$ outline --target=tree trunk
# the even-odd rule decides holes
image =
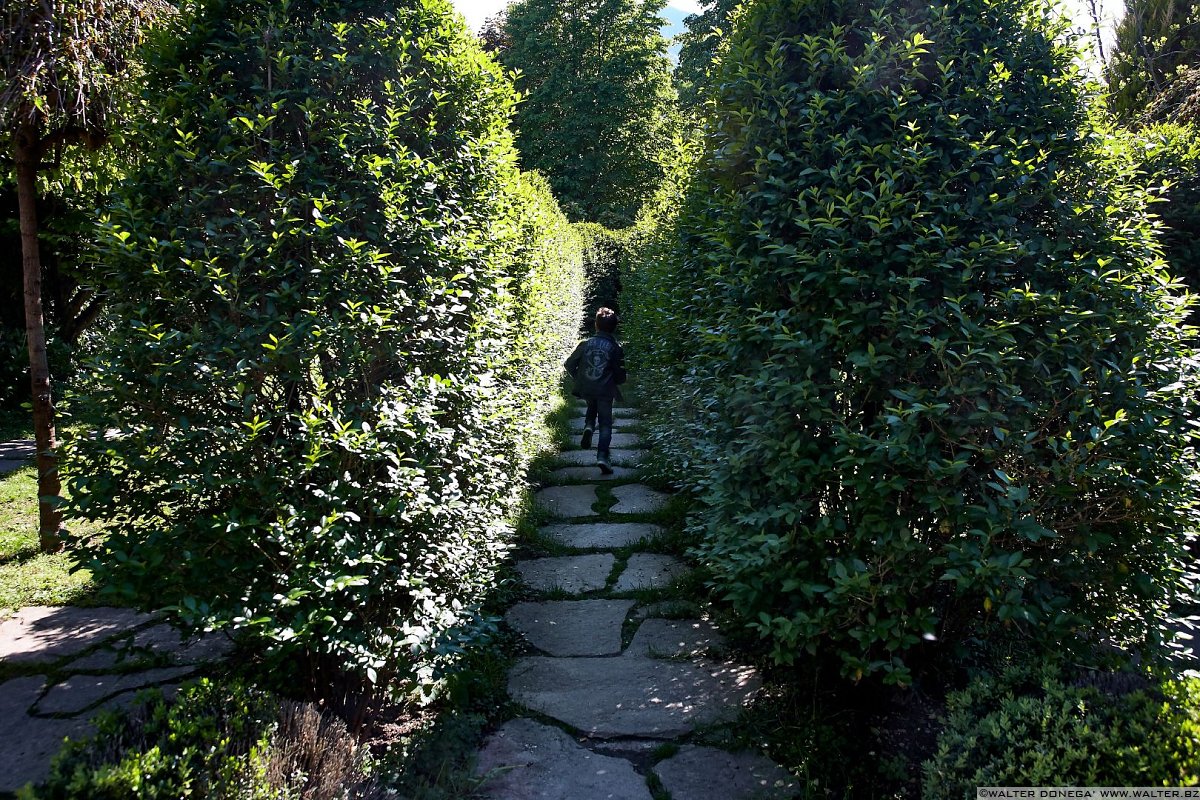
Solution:
[[[55,552],[61,549],[61,514],[54,505],[61,489],[57,468],[56,441],[49,369],[46,345],[42,304],[42,281],[38,237],[36,177],[41,155],[37,130],[33,123],[21,123],[16,138],[15,153],[22,253],[26,326],[31,377],[33,414],[37,455],[39,504],[39,541],[42,552]]]

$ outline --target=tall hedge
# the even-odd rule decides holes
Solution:
[[[381,685],[409,685],[452,656],[505,547],[507,528],[561,361],[574,343],[582,299],[581,246],[541,180],[517,173],[509,124],[515,90],[456,18],[449,1],[210,0],[186,5],[178,27],[150,54],[139,135],[147,150],[105,220],[114,315],[120,332],[97,368],[87,413],[102,435],[74,441],[69,462],[73,516],[106,521],[107,538],[77,545],[108,594],[149,607],[175,606],[185,623],[236,630],[261,646],[304,656],[315,672],[331,664]]]
[[[582,328],[586,331],[592,331],[596,311],[602,307],[609,307],[620,312],[622,303],[622,276],[628,269],[630,240],[628,230],[611,230],[595,223],[575,223],[575,228],[584,245],[584,267],[587,281]]]
[[[627,232],[629,255],[622,277],[624,313],[623,334],[627,343],[627,361],[631,373],[636,375],[640,394],[647,398],[660,398],[661,402],[645,403],[641,412],[645,415],[648,466],[683,487],[695,488],[695,478],[703,474],[722,453],[710,450],[708,433],[714,390],[702,380],[708,372],[696,368],[696,355],[700,345],[697,306],[706,288],[701,264],[684,252],[680,242],[681,214],[693,180],[700,151],[699,141],[680,141],[668,166],[664,182],[643,207],[636,225]]]
[[[676,224],[678,243],[661,275],[678,322],[657,327],[691,366],[673,372],[680,413],[659,435],[698,442],[687,481],[703,502],[693,521],[716,585],[783,664],[813,654],[833,658],[847,676],[906,682],[926,658],[1004,630],[1053,651],[1089,649],[1101,640],[1153,650],[1163,608],[1182,587],[1183,545],[1196,527],[1193,441],[1188,419],[1196,386],[1180,324],[1186,310],[1162,269],[1145,206],[1148,197],[1093,125],[1086,89],[1057,15],[1039,0],[950,0],[901,6],[881,0],[756,0],[736,15],[704,151]]]

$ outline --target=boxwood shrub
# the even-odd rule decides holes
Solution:
[[[144,114],[134,133],[145,152],[104,221],[113,316],[121,322],[108,350],[95,365],[86,414],[102,434],[75,440],[68,457],[72,516],[106,521],[107,537],[75,544],[107,595],[149,607],[172,607],[186,625],[234,630],[273,653],[300,656],[318,692],[343,671],[379,686],[400,688],[431,679],[475,628],[475,608],[503,551],[527,461],[536,447],[560,365],[574,343],[584,290],[580,244],[541,179],[519,175],[508,124],[515,97],[511,84],[442,0],[411,2],[284,0],[185,2],[177,25],[148,53]]]
[[[718,589],[782,664],[813,655],[833,658],[845,675],[908,682],[915,667],[1000,631],[1038,646],[1089,651],[1101,639],[1149,652],[1159,645],[1158,621],[1170,599],[1186,591],[1183,547],[1196,528],[1192,407],[1197,383],[1181,323],[1187,309],[1162,267],[1146,207],[1149,194],[1104,136],[1059,17],[1033,0],[952,0],[901,6],[877,0],[758,0],[740,7],[718,75],[703,151],[673,226],[674,246],[657,266],[638,265],[667,302],[637,312],[654,316],[631,361],[657,346],[679,366],[664,365],[661,439],[698,442],[679,451],[694,460],[680,475],[701,497],[693,525]]]
[[[1040,671],[1012,670],[998,677],[979,677],[963,690],[949,695],[946,727],[939,736],[936,755],[923,766],[922,797],[926,800],[956,800],[973,794],[977,786],[1193,786],[1200,782],[1200,682],[1194,677],[1152,686],[1132,675],[1096,674],[1089,680],[1066,681],[1054,669]]]

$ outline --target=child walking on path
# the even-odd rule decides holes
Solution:
[[[618,386],[626,381],[623,349],[613,334],[619,321],[616,312],[608,308],[600,308],[595,315],[595,335],[579,344],[565,363],[565,368],[574,380],[573,394],[587,401],[584,431],[581,440],[581,449],[591,448],[593,432],[598,427],[597,463],[604,474],[612,474],[610,447],[612,432],[612,412],[614,399],[621,397]]]

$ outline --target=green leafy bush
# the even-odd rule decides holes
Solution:
[[[182,689],[175,700],[167,702],[159,692],[148,692],[126,712],[107,712],[96,719],[96,733],[87,739],[69,742],[55,759],[46,783],[21,795],[29,800],[129,800],[180,800],[187,797],[228,800],[365,800],[384,796],[383,791],[365,775],[356,744],[341,721],[318,712],[313,705],[282,701],[268,693],[238,684],[219,684],[206,679]]]
[[[85,415],[104,435],[74,441],[69,457],[72,516],[107,520],[107,538],[75,543],[105,591],[145,606],[173,606],[185,624],[234,630],[279,654],[302,656],[315,692],[336,684],[327,670],[350,672],[378,686],[409,687],[457,655],[506,545],[508,526],[560,365],[575,341],[583,281],[581,249],[542,181],[519,176],[508,126],[514,88],[441,0],[418,2],[214,1],[185,6],[178,26],[147,56],[146,113],[135,132],[146,152],[106,219],[113,317],[121,321],[108,351],[96,362]]]
[[[937,754],[923,766],[922,796],[928,800],[964,798],[980,786],[1193,786],[1200,782],[1200,681],[1190,678],[1147,689],[1135,676],[1101,675],[1099,681],[1067,683],[1051,669],[1039,674],[1013,670],[998,678],[976,678],[965,690],[949,695],[946,727],[939,736]]]
[[[1163,225],[1161,236],[1163,251],[1171,274],[1180,278],[1192,293],[1200,293],[1200,127],[1164,123],[1143,129],[1133,135],[1132,141],[1135,158],[1151,184],[1169,184],[1162,194],[1164,202],[1153,206],[1151,210],[1161,217]],[[1190,323],[1198,324],[1197,311],[1193,309]]]
[[[1157,261],[1146,190],[1100,129],[1059,19],[1040,3],[1023,0],[957,0],[900,7],[876,0],[760,0],[740,8],[720,71],[708,138],[674,227],[675,245],[655,266],[638,265],[666,302],[641,304],[636,359],[658,358],[664,407],[656,440],[690,441],[691,469],[678,471],[702,502],[692,521],[717,588],[783,664],[813,653],[834,659],[849,678],[874,675],[903,684],[924,661],[1002,630],[1050,648],[1089,648],[1102,638],[1153,651],[1164,607],[1182,586],[1184,546],[1196,527],[1191,415],[1196,383],[1180,322],[1186,310]]]

